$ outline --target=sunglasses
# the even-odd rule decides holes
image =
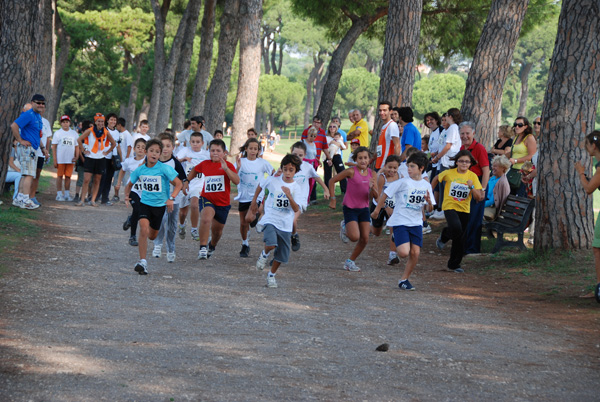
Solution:
[[[330,126],[328,127],[329,129],[336,128],[338,127],[334,125],[335,126]]]
[[[540,125],[541,127],[541,122],[534,122],[534,125]]]
[[[525,124],[521,123],[515,123],[514,122],[513,127],[517,127],[521,128],[525,126]]]
[[[38,101],[34,101],[33,103],[40,105],[45,105],[45,102],[41,101],[42,102]]]

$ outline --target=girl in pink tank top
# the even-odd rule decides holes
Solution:
[[[379,198],[376,186],[376,174],[368,167],[371,157],[369,150],[361,146],[355,150],[352,157],[357,165],[353,167],[346,169],[332,178],[329,182],[330,194],[334,194],[335,184],[339,181],[347,178],[347,188],[343,202],[344,219],[340,224],[340,237],[344,243],[350,241],[357,243],[350,257],[344,262],[344,269],[357,273],[361,269],[356,265],[355,261],[367,245],[369,239],[370,225],[370,218],[369,203],[370,197]],[[336,209],[336,196],[330,196],[330,208]]]

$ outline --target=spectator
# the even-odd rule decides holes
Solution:
[[[414,117],[412,108],[408,107],[402,107],[398,110],[399,118],[399,123],[402,128],[402,136],[401,141],[402,151],[401,160],[403,161],[407,158],[406,154],[406,150],[411,147],[414,147],[421,151],[421,135],[419,131],[413,123]]]
[[[353,120],[354,122],[347,135],[347,140],[351,140],[355,138],[358,138],[360,142],[360,146],[370,147],[369,134],[369,128],[367,122],[363,119],[360,111],[357,109],[353,111]]]

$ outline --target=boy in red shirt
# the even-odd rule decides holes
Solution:
[[[198,259],[207,259],[212,255],[222,234],[230,208],[230,183],[239,184],[240,180],[233,164],[225,160],[226,154],[226,144],[221,140],[216,139],[210,142],[209,149],[211,159],[199,163],[188,175],[188,181],[194,178],[198,173],[202,173],[205,178],[204,187],[199,201],[201,210],[199,230],[200,246]],[[209,233],[211,238],[209,243]]]

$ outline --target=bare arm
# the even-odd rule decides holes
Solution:
[[[590,196],[600,185],[600,168],[596,169],[594,176],[590,179],[587,178],[585,174],[585,170],[581,163],[577,161],[575,168],[579,175],[580,180],[585,191]]]

